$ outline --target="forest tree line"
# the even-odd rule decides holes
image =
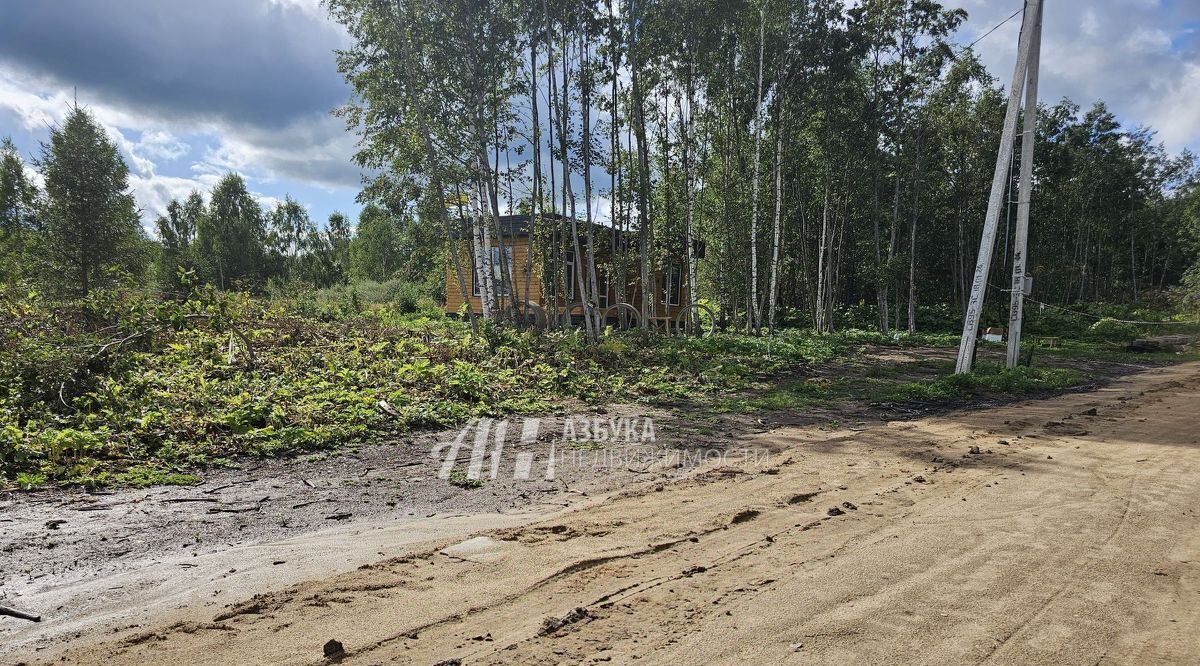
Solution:
[[[265,210],[237,174],[171,205],[146,234],[119,150],[87,110],[73,109],[28,166],[9,141],[0,162],[0,279],[39,283],[73,295],[128,279],[169,292],[199,281],[227,289],[262,290],[269,282],[325,286],[366,279],[440,280],[444,263],[456,277],[432,290],[467,290],[477,269],[485,318],[505,318],[522,305],[505,299],[522,268],[506,265],[500,216],[514,211],[533,215],[536,264],[545,284],[564,281],[566,257],[580,257],[575,293],[590,335],[600,330],[599,285],[648,284],[669,258],[683,257],[683,286],[693,303],[706,298],[727,325],[757,332],[785,324],[833,330],[840,310],[865,307],[880,330],[918,329],[920,308],[934,305],[961,314],[968,294],[1000,132],[1006,94],[970,48],[956,41],[966,13],[929,0],[733,0],[486,0],[326,0],[327,9],[355,40],[337,59],[355,94],[337,113],[362,137],[355,159],[367,174],[358,224],[337,213],[319,225],[290,197]],[[1029,263],[1035,298],[1062,306],[1081,301],[1134,302],[1180,286],[1200,294],[1200,174],[1193,154],[1169,154],[1149,127],[1124,127],[1102,102],[1085,109],[1065,99],[1042,104],[1038,123]],[[1004,275],[1012,255],[1007,233],[1016,205],[1003,219],[992,275]],[[597,228],[611,227],[612,251],[597,259]],[[635,307],[652,314],[660,297],[648,288]],[[445,247],[458,238],[468,239],[469,261]],[[45,187],[34,186],[26,167],[36,168]],[[701,239],[708,251],[702,262],[694,251]]]
[[[85,108],[73,108],[60,126],[53,127],[37,158],[28,166],[9,138],[0,142],[0,285],[26,284],[65,297],[85,297],[94,289],[121,286],[154,287],[167,295],[183,293],[199,283],[260,293],[271,284],[324,288],[353,281],[426,280],[439,256],[421,251],[438,245],[436,240],[416,237],[424,229],[373,203],[363,207],[354,226],[345,214],[334,211],[322,225],[315,224],[304,207],[290,197],[265,208],[238,173],[225,174],[206,194],[194,190],[185,199],[170,201],[148,235],[128,183],[128,167],[108,133]],[[26,166],[36,169],[45,187],[36,186]]]
[[[356,93],[340,112],[363,139],[357,162],[375,174],[363,193],[370,199],[418,202],[422,223],[449,230],[468,223],[474,261],[502,282],[516,275],[509,266],[490,267],[503,213],[516,209],[546,220],[563,213],[578,225],[542,224],[536,239],[547,278],[562,280],[564,256],[580,255],[587,268],[576,272],[583,310],[597,313],[597,284],[621,284],[639,274],[644,285],[667,258],[686,254],[685,287],[693,298],[710,298],[728,324],[757,331],[787,320],[829,331],[838,307],[873,306],[878,329],[916,329],[918,306],[941,304],[961,313],[968,295],[1003,116],[1005,93],[970,48],[956,42],[967,13],[929,0],[595,0],[391,0],[327,0],[331,13],[356,40],[339,55],[339,66]],[[1170,155],[1148,127],[1123,127],[1102,102],[1085,110],[1065,99],[1043,105],[1038,127],[1031,260],[1035,297],[1060,305],[1082,300],[1131,302],[1179,283],[1197,255],[1197,166],[1191,154]],[[597,221],[637,240],[613,244],[612,259],[595,266],[590,235]],[[497,283],[484,297],[484,316],[504,316],[506,287]],[[1012,253],[1004,231],[992,275],[1001,275]],[[637,307],[650,314],[660,298],[646,289]],[[708,259],[696,262],[696,239],[707,241]],[[601,221],[597,203],[603,198],[610,213]]]

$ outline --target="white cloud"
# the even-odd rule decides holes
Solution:
[[[1100,24],[1097,16],[1094,10],[1089,7],[1084,13],[1081,23],[1081,30],[1085,36],[1094,37],[1098,36]]]
[[[135,147],[138,153],[154,159],[163,160],[173,160],[185,155],[190,151],[190,147],[168,131],[161,129],[145,130]]]
[[[130,165],[130,185],[149,228],[156,217],[165,213],[169,200],[186,196],[193,190],[208,191],[223,174],[233,171],[264,184],[297,181],[332,191],[336,188],[358,187],[358,172],[349,159],[354,152],[355,135],[346,131],[341,121],[325,114],[303,118],[279,129],[189,119],[176,121],[130,111],[104,102],[96,103],[80,100],[105,128]],[[23,129],[36,134],[62,122],[75,102],[71,94],[59,90],[49,81],[0,68],[0,110],[9,110]],[[192,147],[178,135],[195,134],[214,136],[214,145],[205,149],[190,165],[191,177],[161,175],[159,164],[180,159],[192,152]],[[266,209],[273,206],[279,199],[261,194],[257,197]]]
[[[1183,76],[1171,82],[1169,89],[1163,91],[1161,97],[1148,107],[1146,114],[1146,123],[1158,130],[1160,138],[1169,146],[1178,146],[1196,143],[1200,129],[1200,64],[1193,63],[1188,65]]]
[[[153,176],[156,166],[154,162],[148,158],[143,157],[136,152],[136,144],[128,139],[120,128],[105,123],[101,120],[108,134],[114,141],[131,164],[133,173],[145,176]]]
[[[321,5],[321,0],[267,0],[269,5],[282,8],[286,10],[296,10],[314,17],[325,18],[326,12]]]
[[[184,199],[194,190],[206,193],[216,182],[217,178],[205,176],[194,178],[184,178],[151,174],[147,176],[132,173],[129,179],[130,188],[143,214],[142,221],[147,231],[154,233],[154,219],[165,214],[168,203],[173,199]]]
[[[1051,104],[1066,96],[1085,108],[1101,99],[1127,125],[1146,124],[1155,128],[1170,151],[1200,146],[1200,99],[1196,72],[1200,54],[1194,26],[1200,23],[1200,2],[1161,3],[1156,0],[1098,0],[1086,4],[1048,1],[1045,5],[1040,93],[1043,101]],[[975,46],[990,71],[1007,86],[1013,67],[1020,23],[1019,16]],[[947,4],[966,8],[971,15],[959,38],[967,44],[1004,19],[1012,10],[1012,5],[972,0],[948,0]]]
[[[1151,29],[1143,26],[1136,29],[1125,42],[1125,46],[1129,51],[1141,53],[1157,53],[1168,52],[1172,45],[1172,39],[1168,33],[1160,29]]]
[[[249,174],[266,183],[285,179],[296,179],[330,190],[341,187],[357,187],[359,183],[358,169],[349,161],[355,150],[356,135],[346,131],[342,121],[324,113],[299,119],[280,129],[267,129],[248,127],[222,130],[220,145],[208,149],[192,169],[199,173],[221,173],[232,171]]]
[[[251,192],[250,194],[258,203],[262,211],[265,213],[270,211],[280,204],[284,202],[284,200],[276,197],[255,192]],[[308,206],[302,206],[307,210]]]
[[[45,188],[45,178],[32,165],[26,162],[22,165],[27,179],[35,185],[40,190]]]

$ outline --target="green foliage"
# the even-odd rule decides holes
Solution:
[[[188,483],[190,470],[245,455],[279,455],[332,449],[376,441],[383,432],[459,424],[473,417],[546,411],[571,400],[597,404],[613,400],[678,401],[710,392],[745,388],[785,369],[826,361],[855,348],[843,338],[788,331],[772,339],[722,334],[705,339],[609,331],[598,346],[589,346],[578,332],[533,333],[487,323],[476,336],[465,323],[447,318],[425,301],[412,313],[406,303],[411,285],[367,285],[356,298],[355,286],[321,292],[345,299],[339,308],[281,295],[267,301],[200,287],[185,300],[156,300],[131,292],[96,291],[83,301],[55,302],[35,293],[0,291],[0,471],[10,483],[42,475],[47,483],[99,484]]]
[[[397,223],[381,208],[374,205],[368,205],[361,211],[355,237],[350,244],[351,277],[356,280],[371,280],[379,282],[392,278],[399,265],[399,239],[400,233]]]
[[[29,264],[36,239],[34,235],[36,219],[35,210],[37,190],[26,174],[24,162],[12,141],[6,137],[0,143],[0,284],[15,284],[21,276],[31,273]]]
[[[978,396],[999,395],[1021,395],[1043,391],[1060,390],[1085,383],[1089,378],[1080,371],[1066,368],[1032,368],[1021,366],[1009,369],[1000,364],[988,363],[979,363],[971,374],[944,374],[932,380],[897,383],[875,381],[869,394],[874,400],[891,401],[948,401],[963,400]],[[951,372],[953,368],[947,368],[946,372]]]
[[[743,413],[757,411],[782,411],[799,409],[826,404],[829,400],[846,391],[846,381],[819,378],[808,378],[800,381],[787,382],[769,389],[760,395],[749,397],[736,397],[717,403],[715,411],[722,412]]]
[[[27,491],[36,489],[46,484],[48,479],[45,474],[21,472],[16,475],[15,481],[18,488]]]
[[[118,283],[120,273],[139,273],[148,263],[139,243],[143,236],[134,200],[128,189],[128,169],[116,146],[96,119],[85,109],[73,107],[62,125],[51,128],[49,142],[43,143],[37,164],[45,179],[45,199],[40,215],[44,258],[48,266],[42,278],[62,292],[87,296],[91,290]]]
[[[1200,325],[1195,315],[1179,309],[1179,304],[1162,299],[1147,300],[1137,304],[1085,303],[1073,304],[1070,309],[1028,307],[1025,330],[1034,336],[1052,336],[1072,340],[1110,341],[1115,342],[1129,341],[1139,336],[1172,333],[1200,332]],[[1150,322],[1156,323],[1130,324],[1121,321]]]
[[[1060,389],[1085,380],[1076,371],[1044,368],[1007,370],[983,363],[973,376],[954,376],[945,362],[917,366],[938,373],[933,381],[907,382],[894,372],[867,372],[775,383],[789,372],[854,357],[869,345],[951,344],[951,336],[888,336],[868,330],[826,335],[788,329],[771,338],[722,333],[697,339],[608,329],[594,346],[578,331],[532,332],[484,322],[479,332],[425,304],[408,313],[406,282],[347,286],[260,299],[201,286],[184,299],[160,300],[129,291],[95,291],[86,299],[59,303],[39,293],[0,288],[0,484],[33,487],[47,484],[134,485],[195,482],[196,471],[243,457],[330,451],[378,441],[415,428],[455,426],[477,417],[552,411],[570,403],[602,404],[617,400],[655,403],[708,402],[717,411],[787,410],[857,395],[890,400],[954,400],[972,396]]]
[[[477,489],[484,485],[483,481],[477,478],[469,478],[467,474],[463,470],[455,468],[449,474],[448,481],[452,485],[466,489]]]
[[[1070,338],[1081,338],[1086,332],[1089,325],[1094,320],[1076,315],[1060,309],[1050,308],[1039,310],[1035,308],[1027,308],[1026,313],[1024,331],[1030,334]]]
[[[1200,317],[1200,182],[1195,182],[1174,200],[1177,216],[1181,246],[1191,253],[1192,263],[1183,276],[1180,286],[1174,295],[1177,303],[1186,311]]]
[[[382,283],[365,280],[314,290],[291,284],[269,283],[268,290],[274,300],[283,302],[299,315],[325,321],[333,321],[361,314],[368,310],[374,310],[374,315],[384,321],[398,322],[408,317],[414,316],[440,318],[445,315],[422,285],[398,280],[390,280]]]
[[[1138,337],[1141,333],[1136,325],[1112,318],[1106,317],[1095,322],[1088,328],[1087,336],[1092,339],[1111,342],[1128,342]]]
[[[316,230],[305,209],[289,195],[272,210],[268,217],[269,225],[267,238],[271,250],[287,259],[295,259],[305,248],[306,241]]]
[[[1041,357],[1052,357],[1062,359],[1074,359],[1145,365],[1153,365],[1180,362],[1190,360],[1200,360],[1200,352],[1128,352],[1124,345],[1119,345],[1109,342],[1082,339],[1080,340],[1059,340],[1057,346],[1053,348],[1038,346],[1035,351],[1035,359]],[[1184,331],[1200,332],[1197,328],[1182,327]]]
[[[921,305],[916,308],[917,331],[940,333],[957,333],[961,330],[963,313],[945,303]],[[878,312],[875,304],[863,302],[838,308],[833,315],[836,328],[866,330],[878,328]]]
[[[199,192],[193,191],[183,203],[173,199],[167,206],[167,215],[159,217],[156,221],[161,251],[157,264],[158,280],[160,286],[172,292],[185,293],[195,280],[195,268],[200,261],[197,255],[196,237],[201,218],[206,214],[203,198]]]
[[[204,269],[203,274],[207,281],[223,289],[258,286],[263,277],[267,230],[259,204],[250,194],[242,177],[231,173],[223,177],[213,189],[207,211],[199,220],[197,238]]]

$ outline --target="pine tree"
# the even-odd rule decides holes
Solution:
[[[370,203],[361,211],[357,231],[350,245],[350,272],[353,279],[364,280],[384,281],[392,277],[399,266],[399,249],[400,233],[391,217],[379,206]]]
[[[37,163],[46,182],[46,197],[41,216],[44,226],[45,255],[50,269],[46,275],[47,281],[67,291],[85,296],[92,290],[112,281],[111,267],[136,268],[136,255],[142,235],[132,195],[128,191],[128,167],[103,128],[87,110],[76,106],[70,112],[62,125],[51,128],[49,141],[42,144],[40,158]]]

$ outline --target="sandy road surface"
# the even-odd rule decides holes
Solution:
[[[331,638],[345,644],[344,663],[593,663],[785,663],[852,662],[1013,663],[1195,663],[1200,644],[1200,363],[1133,374],[1095,392],[856,430],[776,429],[748,441],[774,450],[770,465],[712,467],[687,480],[628,490],[592,506],[536,523],[438,543],[349,573],[296,586],[159,627],[66,652],[68,663],[327,664],[321,646]]]

